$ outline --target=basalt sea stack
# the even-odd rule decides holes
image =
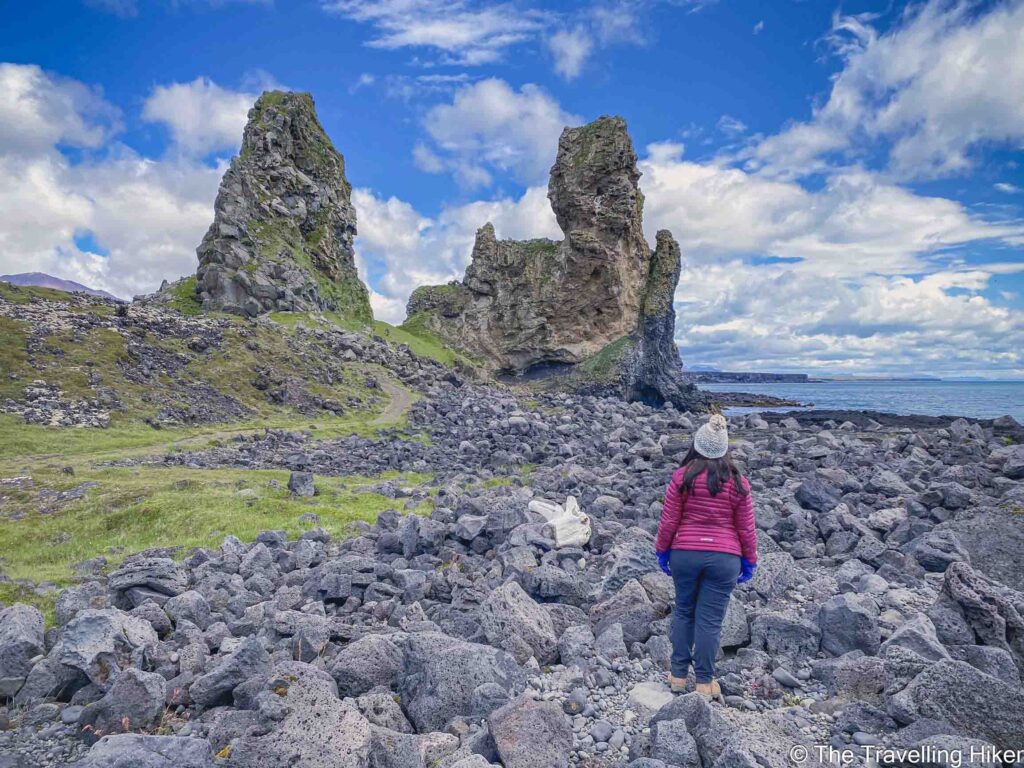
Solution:
[[[197,251],[200,260],[195,290],[204,308],[254,316],[269,311],[333,310],[361,323],[373,320],[366,289],[357,276],[352,242],[356,233],[356,213],[351,201],[351,187],[345,177],[344,160],[321,128],[310,94],[273,91],[264,93],[249,113],[240,154],[234,158],[222,181],[215,203],[215,218]]]
[[[604,116],[586,126],[564,129],[550,176],[548,196],[565,238],[560,242],[544,239],[522,241],[498,240],[491,223],[478,230],[471,263],[462,282],[416,289],[408,305],[409,320],[422,324],[498,373],[536,375],[546,371],[579,388],[620,393],[632,399],[693,409],[703,406],[701,394],[681,378],[681,362],[673,340],[675,316],[671,299],[680,273],[680,249],[668,231],[659,232],[653,254],[642,232],[643,196],[639,189],[637,159],[623,118]]]

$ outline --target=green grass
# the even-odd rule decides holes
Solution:
[[[453,368],[460,359],[468,363],[467,359],[447,346],[420,322],[410,321],[401,326],[393,326],[381,321],[375,321],[373,327],[373,334],[392,343],[406,344],[414,354],[433,359],[445,366]]]
[[[408,344],[414,353],[423,356],[430,357],[448,367],[453,367],[458,364],[471,368],[481,365],[473,356],[447,345],[440,337],[427,327],[425,319],[421,313],[411,316],[400,326],[389,326],[391,335],[383,335],[388,340]]]
[[[27,383],[25,379],[31,376],[26,348],[28,325],[24,322],[0,316],[0,338],[3,342],[0,346],[0,399],[8,397],[18,397]],[[10,378],[13,373],[17,378]],[[6,285],[0,282],[0,286]]]
[[[182,280],[173,286],[171,290],[172,298],[170,305],[183,314],[189,316],[194,316],[200,314],[203,309],[196,293],[196,277],[192,276]]]
[[[339,416],[323,415],[313,419],[299,415],[284,415],[239,422],[159,430],[137,421],[117,422],[107,429],[54,427],[42,425],[26,424],[18,416],[0,413],[0,472],[34,460],[64,457],[71,463],[86,458],[92,460],[107,458],[111,455],[129,455],[148,448],[203,447],[211,441],[269,429],[314,429],[317,438],[322,439],[352,435],[374,436],[383,428],[400,427],[402,423],[375,425],[371,423],[377,410]]]
[[[0,581],[0,604],[8,606],[18,603],[33,605],[41,611],[48,626],[55,624],[55,605],[58,593],[55,589],[38,589],[22,583]]]
[[[486,488],[499,488],[528,483],[531,475],[537,465],[531,463],[522,465],[516,474],[512,475],[503,475],[491,477],[484,480],[480,483],[481,487]]]
[[[323,312],[279,312],[271,313],[267,316],[274,322],[291,329],[302,327],[312,329],[318,327],[328,328],[333,327],[351,331],[366,331],[366,324],[359,320],[354,319],[338,312],[325,311]]]
[[[65,301],[69,297],[66,292],[55,289],[30,286],[17,286],[0,280],[0,297],[14,304],[27,304],[34,298],[56,301]]]
[[[319,525],[334,536],[344,535],[354,521],[372,522],[381,511],[404,504],[368,490],[369,486],[382,479],[397,479],[405,485],[420,485],[432,479],[429,475],[389,473],[378,478],[316,478],[318,496],[296,499],[287,489],[288,471],[162,467],[106,468],[98,468],[70,477],[53,468],[33,473],[34,487],[8,493],[7,514],[21,510],[25,517],[5,520],[0,527],[0,549],[4,571],[8,578],[69,584],[73,576],[71,564],[102,555],[114,566],[127,554],[151,547],[215,547],[229,533],[249,542],[262,530],[285,530],[292,537]],[[67,489],[89,480],[99,484],[61,510],[44,514],[34,510],[39,487]],[[306,512],[320,516],[319,524],[299,521]]]

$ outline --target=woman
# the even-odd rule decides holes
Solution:
[[[673,474],[666,493],[656,544],[656,550],[660,566],[675,581],[676,599],[671,637],[673,649],[669,682],[673,691],[683,691],[692,662],[698,692],[712,698],[721,698],[721,690],[714,677],[721,627],[733,588],[752,577],[757,561],[757,545],[752,501],[747,480],[742,476],[729,455],[727,423],[723,415],[715,414],[698,429],[681,467]]]

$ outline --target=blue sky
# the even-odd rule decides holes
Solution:
[[[0,6],[0,224],[0,272],[44,271],[131,296],[194,270],[194,250],[210,221],[219,176],[239,143],[246,111],[262,88],[279,87],[312,91],[325,128],[345,158],[359,217],[358,255],[378,316],[399,323],[412,288],[462,276],[476,228],[490,219],[502,237],[559,236],[546,200],[546,178],[561,127],[613,112],[626,117],[641,161],[649,237],[665,226],[681,241],[685,263],[677,299],[679,342],[686,362],[730,369],[921,373],[1024,378],[1024,101],[1024,3],[765,2],[662,0],[591,0],[576,2],[461,0],[267,0],[92,0]]]

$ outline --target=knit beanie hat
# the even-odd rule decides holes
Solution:
[[[697,430],[693,440],[694,447],[699,454],[706,458],[715,459],[723,457],[729,449],[727,423],[725,417],[720,414],[713,414],[708,421]]]

